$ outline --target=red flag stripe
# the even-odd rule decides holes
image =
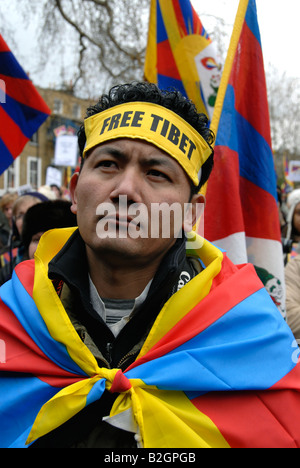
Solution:
[[[211,241],[222,239],[234,233],[243,232],[245,230],[242,205],[238,196],[240,183],[239,172],[239,157],[237,153],[226,146],[216,146],[215,151],[213,172],[208,184],[206,197],[208,201],[204,216],[205,220],[205,237]]]
[[[181,81],[181,77],[176,64],[170,44],[168,40],[166,40],[157,44],[157,67],[159,71],[159,74],[165,76],[173,78]]]
[[[0,121],[5,123],[5,132],[1,132],[1,137],[5,145],[8,149],[13,157],[18,156],[22,151],[24,147],[28,140],[28,138],[21,132],[20,128],[10,117],[5,111],[1,105],[0,108]]]
[[[232,448],[289,448],[300,448],[299,428],[300,414],[299,396],[300,386],[300,365],[298,364],[285,376],[268,391],[252,392],[238,392],[210,393],[192,400],[193,404],[216,424],[222,434]]]
[[[50,109],[45,102],[41,97],[33,85],[31,81],[7,76],[0,74],[0,79],[4,81],[6,90],[6,94],[15,100],[22,104],[33,108],[38,111],[48,114],[52,113]]]
[[[0,53],[3,52],[10,52],[10,50],[8,46],[2,37],[0,33]]]
[[[173,0],[173,6],[176,17],[180,32],[182,35],[182,37],[187,36],[190,32],[187,31],[186,26],[182,13],[180,6],[180,4],[178,0]]]
[[[272,195],[267,191],[262,189],[245,178],[241,177],[240,180],[240,193],[243,206],[244,229],[248,237],[275,240],[281,242],[280,224],[278,218],[273,214],[277,212],[277,206],[276,201]]]
[[[244,51],[245,49],[248,53],[237,53],[234,62],[229,82],[235,89],[235,105],[236,109],[263,137],[271,148],[271,138],[270,123],[264,69],[261,65],[263,61],[261,47],[257,39],[249,28],[245,22],[240,39],[239,50]],[[250,82],[251,84],[251,92],[246,92]]]
[[[38,377],[43,376],[43,380],[51,385],[50,380],[48,382],[48,377],[53,377],[57,378],[66,377],[70,377],[74,378],[76,377],[58,366],[46,356],[31,338],[11,311],[0,299],[1,311],[1,339],[5,342],[6,348],[6,362],[1,364],[1,370],[4,371],[27,373],[33,373]]]

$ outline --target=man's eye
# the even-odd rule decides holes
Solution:
[[[162,178],[168,180],[170,180],[168,176],[164,173],[158,170],[152,169],[148,171],[148,175],[153,176],[158,178]]]
[[[107,160],[103,160],[105,161],[101,161],[97,163],[97,167],[108,168],[116,168],[117,166],[115,162],[113,161]]]

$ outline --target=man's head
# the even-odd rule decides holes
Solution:
[[[190,229],[195,220],[196,206],[202,199],[198,193],[201,186],[207,181],[213,165],[213,136],[207,126],[207,117],[197,113],[194,105],[177,92],[161,92],[155,85],[147,83],[137,83],[115,87],[94,106],[88,109],[85,124],[79,132],[79,144],[83,160],[80,173],[73,176],[70,188],[73,202],[72,211],[77,214],[79,229],[89,251],[99,251],[103,254],[120,256],[148,261],[156,256],[161,258],[166,251],[175,243],[176,237],[182,226],[175,225],[176,215],[169,212],[168,224],[172,226],[167,235],[162,231],[162,225],[166,220],[165,211],[160,214],[160,226],[153,237],[154,216],[153,208],[165,203],[165,207],[180,207],[181,211],[191,213]],[[105,221],[118,231],[118,240],[99,236],[100,224]],[[115,211],[109,213],[110,206]]]
[[[208,118],[203,114],[199,114],[195,106],[192,101],[188,100],[177,91],[161,91],[156,85],[145,82],[137,82],[139,83],[126,84],[113,87],[108,94],[103,95],[100,99],[97,104],[88,108],[86,118],[91,117],[117,106],[128,103],[139,102],[151,103],[167,108],[182,118],[205,140],[210,147],[210,155],[201,168],[201,178],[198,185],[192,184],[192,192],[195,193],[206,183],[213,167],[213,150],[211,146],[214,141],[214,134],[208,127]],[[80,153],[82,158],[87,142],[87,138],[84,124],[82,125],[78,133],[78,137]],[[185,147],[185,151],[189,150],[190,146],[186,142]],[[81,159],[81,168],[84,162],[84,158]]]

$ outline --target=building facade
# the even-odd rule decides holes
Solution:
[[[22,194],[22,189],[29,187],[35,190],[46,183],[47,170],[49,167],[57,169],[61,174],[62,185],[67,185],[69,174],[75,167],[55,166],[54,156],[56,139],[59,134],[76,134],[78,129],[83,121],[87,107],[95,102],[94,101],[81,99],[73,95],[72,91],[64,90],[45,89],[36,87],[38,91],[48,105],[52,112],[45,122],[41,126],[24,148],[20,156],[15,161],[0,177],[0,196],[7,192],[18,191]]]

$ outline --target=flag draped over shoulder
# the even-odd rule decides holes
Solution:
[[[35,261],[23,262],[17,266],[12,279],[0,288],[1,303],[0,338],[0,447],[24,447],[61,425],[88,405],[99,399],[105,390],[119,393],[110,414],[111,419],[130,412],[145,448],[246,447],[299,447],[300,389],[299,351],[292,334],[256,274],[252,265],[235,266],[222,252],[208,242],[203,240],[199,249],[187,253],[201,257],[204,270],[170,298],[161,311],[137,359],[127,370],[99,368],[94,357],[79,337],[68,317],[47,274],[47,264],[72,234],[73,229],[47,231],[40,241]]]
[[[150,18],[148,42],[145,66],[145,78],[150,82],[157,84],[160,89],[175,88],[194,102],[199,112],[204,112],[210,119],[212,115],[221,75],[221,66],[218,61],[214,47],[210,38],[191,4],[190,0],[152,0]]]
[[[284,274],[279,215],[277,202],[276,177],[272,151],[269,112],[263,60],[255,0],[241,0],[236,19],[214,111],[211,126],[216,135],[214,168],[207,185],[205,218],[205,237],[226,251],[230,259],[236,264],[249,262],[256,266],[260,276],[280,310],[285,316]]]
[[[4,172],[14,161],[17,156],[19,156],[27,142],[51,113],[51,111],[38,92],[8,47],[0,34],[0,140],[0,174]]]

